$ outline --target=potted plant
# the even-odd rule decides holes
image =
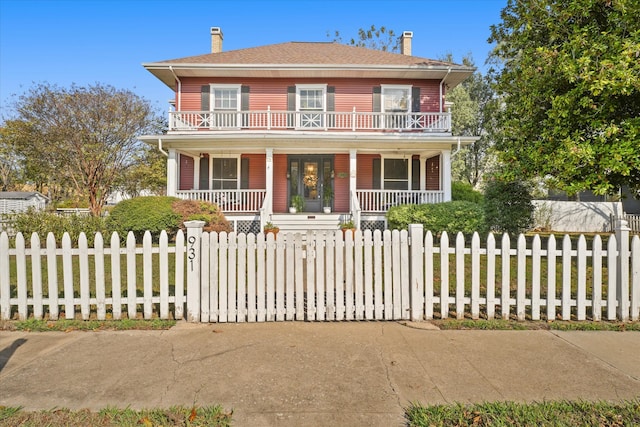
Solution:
[[[356,229],[354,222],[350,219],[351,220],[341,222],[339,226],[343,233],[343,237],[345,236],[347,231],[351,229],[352,234],[354,234]]]
[[[331,185],[327,184],[325,184],[323,189],[324,213],[331,213],[331,202],[333,197],[333,193]]]
[[[265,234],[273,233],[275,237],[279,231],[279,227],[275,226],[273,223],[269,222],[267,222],[264,227],[264,230]]]
[[[302,212],[304,208],[304,198],[300,195],[295,195],[291,197],[291,207],[290,212],[293,213],[298,212]]]

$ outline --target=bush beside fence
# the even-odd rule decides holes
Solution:
[[[468,245],[462,233],[451,237],[445,232],[437,243],[431,232],[423,233],[422,226],[412,225],[408,230],[318,234],[246,234],[205,232],[194,221],[187,229],[186,239],[180,231],[175,246],[170,246],[165,232],[158,246],[152,246],[150,235],[146,234],[140,247],[130,233],[125,247],[120,247],[118,234],[113,235],[107,248],[98,233],[94,247],[89,249],[83,234],[75,250],[66,234],[59,249],[51,237],[43,249],[36,234],[31,237],[29,249],[20,233],[11,245],[5,232],[0,237],[0,319],[51,318],[75,318],[77,310],[81,319],[115,317],[126,317],[171,318],[208,322],[242,322],[298,320],[419,320],[450,317],[585,320],[638,320],[640,313],[640,236],[631,237],[624,223],[605,240],[596,235],[590,245],[582,235],[575,244],[567,235],[561,239],[533,237],[530,244],[522,234],[513,246],[509,234],[497,239],[490,234],[483,248],[476,232]],[[62,280],[57,278],[61,262]]]

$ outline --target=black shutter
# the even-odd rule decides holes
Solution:
[[[327,89],[326,112],[335,112],[335,86],[328,86]],[[327,127],[331,128],[335,126],[335,115],[327,115],[328,120]]]
[[[412,90],[412,112],[420,112],[421,110],[420,95],[420,87],[413,87]]]
[[[372,111],[375,112],[381,112],[381,87],[377,86],[378,87],[373,87],[373,100]]]
[[[293,112],[296,108],[296,86],[288,86],[287,89],[287,111]],[[295,121],[293,113],[292,114],[287,115],[287,126],[293,129]]]
[[[208,85],[204,85],[202,86],[201,87],[201,111],[209,111],[210,109],[210,86]]]
[[[249,158],[242,158],[241,161],[241,189],[249,189]]]
[[[249,111],[249,99],[250,87],[243,85],[241,88],[241,111]],[[242,118],[242,127],[248,127],[249,125],[248,115],[243,113]]]
[[[372,169],[373,178],[372,183],[373,189],[380,189],[381,187],[381,159],[379,158],[373,158],[372,161],[373,162]]]
[[[412,161],[412,190],[419,190],[420,188],[420,159],[418,158],[413,158]]]
[[[204,190],[209,190],[209,157],[201,157],[200,160],[199,184],[199,189]]]

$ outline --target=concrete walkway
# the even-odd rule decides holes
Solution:
[[[288,322],[255,324],[181,324],[167,331],[139,331],[46,333],[0,332],[0,406],[21,406],[28,410],[61,408],[97,410],[109,406],[140,408],[221,404],[227,410],[233,409],[234,426],[399,426],[404,424],[404,409],[412,402],[439,404],[455,402],[573,400],[617,400],[640,398],[640,332],[468,331],[431,331],[428,323],[406,324],[391,322],[312,323]]]

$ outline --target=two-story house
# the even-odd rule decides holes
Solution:
[[[294,220],[308,229],[336,228],[339,220],[349,217],[361,228],[383,228],[388,207],[406,203],[436,203],[451,200],[451,158],[461,146],[473,142],[476,138],[454,136],[451,132],[451,115],[445,100],[446,92],[472,74],[473,68],[411,55],[412,32],[403,32],[399,54],[329,42],[292,42],[228,51],[222,51],[223,32],[215,26],[211,30],[211,54],[142,64],[145,68],[175,92],[174,108],[169,112],[169,127],[166,134],[141,137],[143,141],[157,146],[167,157],[167,194],[183,198],[206,200],[217,203],[239,232],[257,232],[268,221],[285,228],[295,228]],[[295,214],[290,214],[290,207],[301,201]]]

